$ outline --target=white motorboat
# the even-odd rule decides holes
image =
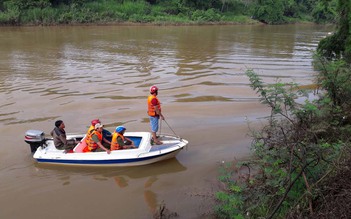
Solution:
[[[100,152],[88,152],[84,153],[83,150],[86,146],[85,139],[85,134],[67,134],[67,139],[74,139],[80,142],[69,152],[56,149],[52,138],[45,138],[45,135],[43,131],[35,130],[28,130],[25,136],[25,140],[30,146],[33,153],[33,158],[39,163],[86,166],[134,166],[150,164],[175,157],[189,142],[177,136],[169,135],[160,135],[159,138],[163,143],[162,145],[154,145],[152,142],[151,133],[147,132],[126,132],[124,135],[132,140],[137,148],[133,149],[113,150],[109,155],[106,151]]]

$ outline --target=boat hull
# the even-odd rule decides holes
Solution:
[[[117,166],[121,167],[132,166],[137,166],[150,164],[164,160],[170,159],[175,157],[180,151],[182,148],[179,149],[165,154],[164,154],[147,157],[140,158],[118,159],[108,159],[94,160],[72,159],[52,159],[38,158],[35,160],[39,163],[53,164],[60,165],[80,166],[105,167],[110,167]]]

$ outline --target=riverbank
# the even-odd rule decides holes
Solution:
[[[247,15],[240,13],[239,14],[231,12],[223,13],[216,9],[212,8],[205,10],[197,10],[196,8],[176,6],[171,4],[153,5],[143,1],[131,2],[133,1],[127,1],[123,3],[116,3],[112,1],[98,1],[94,2],[87,2],[80,4],[75,3],[55,5],[47,4],[43,6],[36,3],[18,4],[16,3],[5,5],[4,9],[0,15],[0,25],[18,26],[29,25],[41,25],[45,26],[52,25],[65,25],[88,24],[119,24],[123,23],[132,24],[147,24],[162,25],[166,24],[173,25],[194,25],[216,23],[250,23],[255,22]]]
[[[68,22],[50,23],[32,22],[21,24],[1,24],[0,22],[0,27],[20,27],[43,26],[192,26],[215,25],[264,25],[266,24],[248,17],[244,16],[239,16],[238,19],[234,19],[233,21],[218,21],[214,22],[196,21],[186,21],[182,22],[170,21],[166,21],[144,22],[122,21],[91,22]],[[313,24],[313,22],[306,22],[302,21],[300,22],[295,22],[293,23],[306,24]]]
[[[330,61],[320,57],[315,59],[315,68],[320,70],[317,80],[321,87],[316,92],[320,89],[324,91],[316,100],[305,99],[304,104],[300,104],[295,100],[305,96],[307,91],[297,90],[297,84],[280,82],[273,84],[265,84],[253,70],[248,70],[247,74],[250,79],[251,86],[261,98],[261,103],[271,108],[271,114],[262,128],[251,132],[253,140],[251,148],[253,152],[253,158],[241,163],[238,167],[246,170],[243,178],[232,179],[239,173],[233,171],[234,166],[228,166],[221,180],[227,184],[227,190],[218,193],[217,198],[223,203],[218,208],[218,214],[226,218],[234,218],[249,215],[254,218],[264,217],[273,218],[303,218],[307,217],[320,218],[350,218],[351,210],[340,210],[344,209],[350,209],[348,203],[351,192],[347,182],[339,178],[344,176],[348,177],[351,173],[349,165],[351,161],[351,155],[349,131],[351,127],[350,108],[349,89],[349,81],[339,78],[348,78],[351,73],[349,64],[342,61]],[[332,83],[337,89],[330,89]],[[339,200],[330,204],[330,200]],[[338,77],[334,77],[338,73]]]
[[[193,23],[174,23],[170,22],[158,23],[148,23],[126,22],[117,22],[95,23],[83,23],[61,24],[39,25],[35,24],[15,25],[0,25],[0,29],[2,27],[49,27],[59,26],[57,27],[63,26],[61,27],[68,26],[76,27],[83,26],[213,26],[218,25],[218,26],[239,25],[266,25],[266,24],[256,21],[253,20],[252,22],[241,23],[235,22],[221,22]],[[314,23],[310,23],[306,22],[307,23],[298,23],[301,24],[312,24]]]
[[[54,25],[97,24],[101,25],[113,23],[113,24],[128,23],[146,23],[156,25],[186,25],[217,24],[248,24],[255,23],[278,24],[284,24],[300,22],[314,22],[318,23],[335,22],[333,11],[333,3],[323,10],[315,8],[315,2],[311,3],[305,2],[298,3],[294,2],[295,5],[283,6],[278,3],[274,4],[263,2],[251,2],[247,3],[239,1],[180,1],[126,1],[118,2],[110,0],[89,1],[83,0],[54,1],[44,0],[39,2],[34,0],[22,1],[8,0],[0,4],[0,25],[18,26],[29,25]]]

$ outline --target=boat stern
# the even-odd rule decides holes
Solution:
[[[38,148],[39,147],[44,145],[46,141],[45,137],[45,133],[43,131],[37,130],[30,130],[26,131],[24,139],[25,142],[30,145],[31,151],[33,154]]]

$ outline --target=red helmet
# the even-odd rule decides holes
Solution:
[[[97,123],[101,123],[99,119],[95,119],[91,121],[91,123],[94,127]]]
[[[150,87],[150,93],[152,94],[158,91],[158,88],[154,85]]]

